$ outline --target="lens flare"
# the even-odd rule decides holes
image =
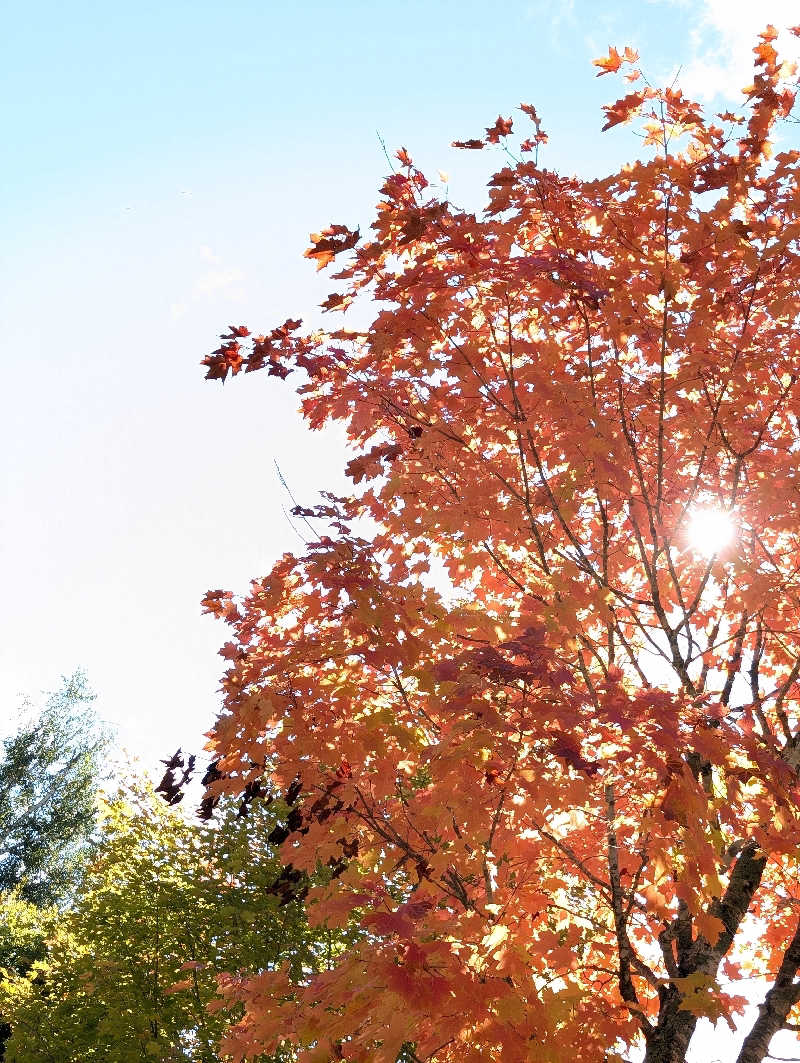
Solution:
[[[717,509],[702,509],[694,512],[690,519],[688,527],[688,541],[690,546],[697,551],[709,557],[720,552],[724,547],[730,544],[735,535],[736,528],[730,513]]]

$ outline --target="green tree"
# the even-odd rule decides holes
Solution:
[[[98,727],[92,707],[94,696],[81,672],[64,679],[60,690],[50,695],[41,710],[4,741],[0,761],[0,892],[16,891],[17,898],[43,907],[62,902],[75,886],[85,846],[94,826],[97,785],[107,740]]]
[[[107,738],[99,727],[91,705],[95,699],[82,672],[63,679],[61,688],[49,696],[40,711],[32,714],[2,744],[0,759],[0,968],[21,976],[45,956],[47,931],[54,917],[54,907],[64,902],[76,885],[94,826],[97,789]],[[12,1028],[0,1007],[0,1061]]]
[[[51,909],[42,909],[20,898],[17,891],[0,896],[0,968],[17,972],[24,972],[30,969],[34,962],[43,959],[46,953],[46,938]],[[2,1038],[0,1036],[0,1060],[2,1057]]]
[[[233,804],[222,804],[213,823],[192,821],[160,800],[149,785],[135,783],[102,806],[99,844],[70,909],[49,924],[48,956],[34,963],[26,975],[8,976],[0,989],[0,1006],[10,1018],[13,1030],[6,1057],[8,1063],[100,1061],[118,1063],[145,1059],[217,1063],[220,1035],[241,1013],[236,1005],[230,1011],[218,997],[217,974],[226,971],[234,982],[238,972],[259,973],[288,962],[296,979],[330,963],[342,940],[329,931],[309,928],[300,900],[286,890],[287,877],[268,838],[287,808],[255,800],[244,818]]]

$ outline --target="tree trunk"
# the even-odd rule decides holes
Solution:
[[[677,989],[670,984],[662,994],[658,1025],[648,1040],[645,1054],[644,1063],[683,1063],[698,1020],[696,1015],[680,1010],[681,996]]]
[[[676,977],[681,978],[700,972],[715,978],[720,962],[730,948],[743,918],[760,883],[766,860],[755,842],[750,842],[739,854],[723,897],[713,902],[710,912],[723,923],[724,929],[714,945],[701,936],[693,937],[691,917],[684,905],[672,927],[677,948],[674,965]],[[648,1030],[644,1063],[683,1063],[698,1020],[696,1015],[681,1010],[682,996],[675,984],[670,984],[660,989],[660,1004],[657,1024]],[[762,1056],[740,1057],[737,1063],[761,1063]],[[798,963],[800,959],[800,928],[798,928]]]
[[[800,964],[800,925],[799,923],[793,938],[785,954],[775,982],[767,994],[763,1003],[759,1008],[759,1016],[745,1039],[736,1063],[760,1063],[766,1057],[772,1038],[784,1025],[792,1006],[800,1000],[800,984],[795,984],[794,979]]]

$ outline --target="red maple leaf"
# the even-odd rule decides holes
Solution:
[[[340,224],[333,224],[321,232],[310,235],[311,247],[304,252],[304,257],[316,260],[318,270],[322,269],[332,261],[336,255],[354,247],[360,238],[360,229],[350,230],[347,226]]]
[[[628,122],[639,110],[642,104],[649,94],[645,91],[639,91],[626,96],[612,104],[603,107],[607,119],[601,130],[605,131],[616,125]]]
[[[601,68],[596,76],[601,76],[606,73],[617,72],[624,63],[632,63],[637,61],[639,57],[637,52],[627,46],[621,55],[616,47],[611,46],[607,56],[593,60],[593,65]]]
[[[504,118],[499,115],[493,127],[487,127],[486,134],[486,141],[489,143],[499,143],[501,138],[509,135],[512,131],[513,120],[510,118]]]

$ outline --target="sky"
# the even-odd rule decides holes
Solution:
[[[379,136],[391,151],[405,145],[424,170],[449,172],[452,199],[477,208],[482,204],[481,184],[499,158],[452,151],[451,140],[473,136],[524,101],[536,105],[551,140],[540,160],[549,167],[588,176],[618,165],[636,149],[625,129],[601,134],[601,106],[622,94],[613,78],[596,79],[591,62],[612,44],[636,47],[653,82],[678,76],[684,90],[724,109],[749,79],[753,34],[769,20],[781,27],[798,21],[796,2],[531,0],[277,2],[145,0],[135,3],[5,1],[0,56],[0,96],[7,159],[0,171],[4,253],[0,262],[0,533],[3,608],[0,612],[0,732],[11,728],[18,699],[57,687],[61,676],[82,667],[98,695],[97,710],[116,730],[119,742],[149,768],[179,745],[197,750],[217,710],[225,627],[201,614],[200,600],[209,587],[242,591],[283,552],[298,548],[275,463],[300,501],[313,503],[319,490],[346,491],[344,442],[338,432],[310,434],[300,422],[292,389],[261,374],[224,385],[205,382],[199,362],[230,322],[265,331],[289,317],[311,318],[331,287],[302,256],[309,234],[332,221],[367,226],[386,163]],[[704,1042],[706,1063],[726,1058],[724,1039]]]
[[[387,164],[382,148],[406,147],[426,172],[448,171],[452,198],[479,209],[483,185],[498,156],[453,151],[450,141],[474,135],[523,101],[535,104],[551,139],[541,161],[552,168],[587,175],[618,166],[636,147],[625,129],[601,135],[601,106],[620,95],[612,78],[597,79],[590,61],[613,44],[637,47],[652,81],[674,77],[708,102],[727,103],[748,79],[753,34],[767,20],[791,23],[793,2],[624,2],[512,0],[490,6],[470,0],[383,2],[262,2],[18,3],[7,0],[0,56],[0,97],[8,158],[0,171],[5,255],[0,257],[1,462],[0,559],[5,607],[0,612],[0,730],[8,726],[19,697],[54,688],[62,675],[82,667],[98,695],[98,708],[128,748],[150,764],[172,746],[197,744],[215,715],[223,628],[201,613],[199,601],[209,587],[242,591],[284,551],[297,547],[275,463],[298,498],[312,504],[318,490],[346,490],[342,433],[309,433],[300,422],[291,388],[261,375],[222,386],[205,382],[198,363],[231,321],[265,331],[290,316],[313,319],[330,286],[302,256],[310,233],[335,220],[366,227]]]
[[[636,147],[625,129],[601,135],[601,105],[619,95],[612,78],[597,79],[590,61],[612,44],[636,46],[652,81],[674,77],[709,102],[727,103],[748,79],[753,33],[767,20],[791,23],[793,2],[623,2],[514,0],[492,5],[466,0],[383,2],[262,2],[15,3],[7,0],[0,56],[0,96],[7,154],[1,173],[5,253],[0,264],[1,445],[0,568],[5,593],[0,618],[0,730],[9,727],[19,696],[55,688],[61,675],[82,667],[98,695],[98,710],[118,731],[119,741],[150,765],[176,745],[197,747],[215,715],[224,629],[199,609],[209,587],[242,591],[284,551],[297,547],[275,463],[299,500],[312,504],[318,490],[346,490],[342,433],[310,433],[300,424],[291,387],[261,375],[222,386],[205,382],[198,363],[231,321],[265,331],[290,316],[313,318],[330,285],[302,255],[309,233],[332,221],[367,225],[386,164],[379,136],[391,151],[405,145],[425,171],[447,170],[454,200],[479,208],[485,178],[499,157],[452,151],[452,139],[472,136],[523,101],[535,104],[552,139],[541,159],[552,168],[589,175],[620,164]]]

